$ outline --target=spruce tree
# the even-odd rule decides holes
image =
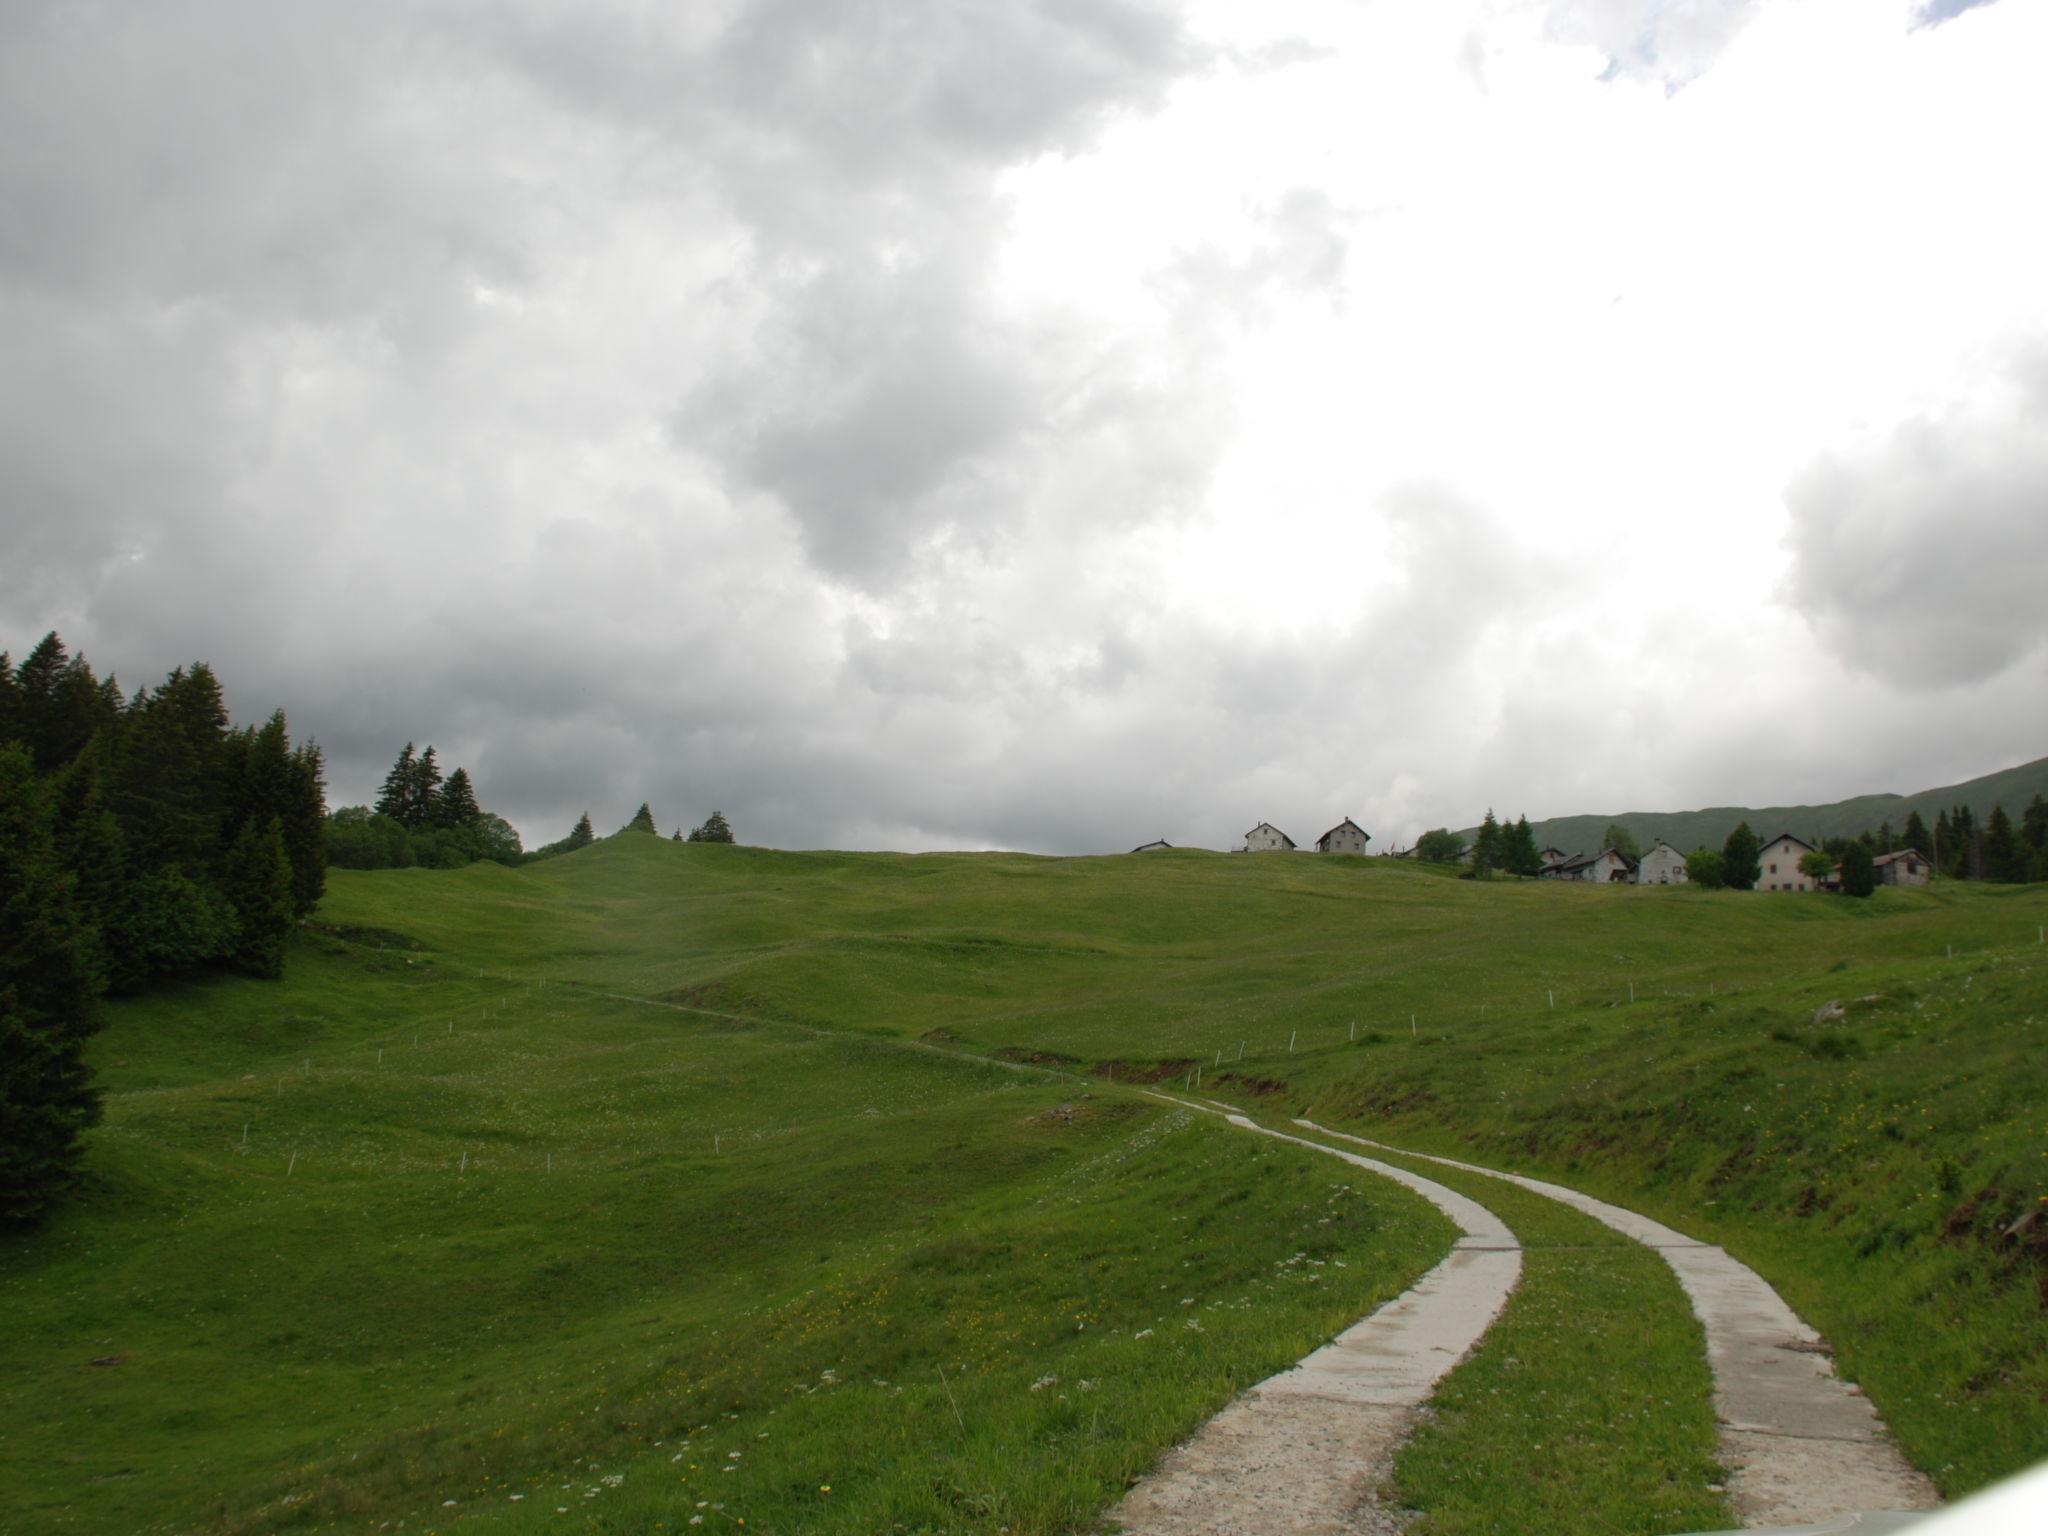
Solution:
[[[1521,815],[1505,835],[1506,859],[1507,867],[1517,875],[1531,877],[1540,874],[1542,869],[1542,855],[1536,844],[1534,832],[1525,815]]]
[[[45,785],[51,801],[51,828],[58,857],[73,881],[73,898],[79,917],[93,929],[104,970],[103,982],[119,987],[131,986],[142,980],[138,959],[129,952],[124,938],[130,891],[126,856],[119,826],[106,804],[103,761],[106,754],[98,739]]]
[[[222,776],[230,753],[228,721],[217,678],[204,663],[174,670],[156,691],[139,693],[123,717],[116,758],[114,805],[131,858],[143,867],[179,866],[198,879],[213,872],[222,849],[222,825],[228,801]]]
[[[15,677],[15,669],[8,653],[0,650],[0,748],[20,740],[21,724],[21,691]]]
[[[643,802],[629,822],[624,830],[643,832],[653,834],[657,832],[650,806]]]
[[[1872,854],[1867,846],[1859,841],[1851,844],[1842,857],[1841,890],[1847,896],[1867,898],[1873,894],[1878,883]]]
[[[414,764],[406,824],[415,829],[433,826],[437,821],[437,810],[443,786],[443,776],[436,760],[436,750],[430,743]]]
[[[403,824],[407,824],[407,814],[415,776],[414,743],[408,741],[384,780],[374,807],[376,813]]]
[[[2023,814],[2019,829],[2020,855],[2025,871],[2023,878],[2034,883],[2048,882],[2048,802],[2038,792],[2031,799]]]
[[[1724,885],[1732,889],[1745,890],[1753,889],[1760,874],[1760,846],[1756,836],[1744,820],[1728,835],[1722,851]]]
[[[1493,809],[1488,807],[1474,840],[1471,867],[1475,877],[1484,878],[1503,864],[1502,834]]]
[[[735,842],[735,837],[726,819],[721,812],[714,810],[702,825],[692,830],[687,840],[693,842],[730,844]]]
[[[293,904],[292,870],[286,855],[280,819],[274,817],[262,823],[245,823],[228,853],[223,884],[236,919],[236,935],[230,959],[238,970],[271,980],[282,976],[285,948],[292,926]]]
[[[483,812],[476,799],[471,781],[465,769],[458,766],[448,777],[442,788],[435,807],[435,824],[442,827],[459,828],[471,826],[479,820]]]
[[[1916,850],[1925,858],[1931,851],[1928,829],[1916,809],[1908,814],[1901,836],[1901,846]]]
[[[567,840],[568,847],[572,850],[586,846],[595,841],[595,835],[587,810],[580,817]]]
[[[280,817],[286,851],[292,870],[294,916],[303,919],[314,910],[324,893],[326,860],[324,760],[317,744],[309,743],[290,754],[290,796]]]
[[[1987,878],[1997,882],[2016,883],[2025,880],[2028,861],[2022,857],[2022,845],[2002,804],[1995,804],[1986,824],[1983,840],[1983,857]]]
[[[97,1026],[98,964],[93,932],[75,908],[72,880],[61,867],[44,798],[27,751],[19,745],[0,749],[0,1221],[22,1223],[37,1219],[73,1177],[81,1154],[80,1134],[99,1119],[100,1099],[83,1056],[84,1044]]]

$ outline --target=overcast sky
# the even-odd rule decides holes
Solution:
[[[723,808],[745,841],[800,846],[1116,851],[1151,838],[1226,848],[1262,818],[1306,841],[1351,814],[1385,847],[1476,818],[1813,800],[1942,784],[2048,753],[2048,90],[2048,5],[2034,0],[1202,0],[784,0],[10,4],[0,14],[0,645],[20,655],[49,627],[132,688],[193,657],[213,661],[242,720],[279,706],[327,751],[333,804],[366,800],[404,741],[431,742],[537,845],[586,810],[608,832],[648,799],[664,831]]]

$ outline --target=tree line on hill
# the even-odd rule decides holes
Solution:
[[[80,1133],[99,1118],[99,1096],[82,1056],[105,992],[135,992],[158,978],[223,968],[265,978],[281,975],[289,932],[317,903],[324,888],[324,770],[318,746],[292,744],[282,710],[258,726],[233,727],[215,674],[203,661],[171,671],[161,685],[126,698],[113,676],[103,680],[52,631],[17,666],[0,651],[0,1110],[0,1221],[37,1217],[75,1172]]]
[[[1916,809],[1896,833],[1888,820],[1855,836],[1827,837],[1801,859],[1801,871],[1814,880],[1831,881],[1839,865],[1842,892],[1869,896],[1877,885],[1876,856],[1905,849],[1917,850],[1941,877],[2010,883],[2048,882],[2048,798],[2035,794],[2017,825],[1998,804],[1980,826],[1967,803],[1940,811],[1931,830]],[[1545,863],[1525,816],[1510,826],[1499,823],[1489,807],[1468,853],[1464,839],[1444,828],[1434,829],[1417,838],[1415,856],[1439,862],[1469,862],[1468,878],[1486,878],[1495,873],[1532,876],[1540,873]],[[1696,885],[1752,890],[1760,877],[1760,840],[1745,820],[1732,830],[1719,850],[1701,846],[1686,856],[1687,880]],[[1643,853],[1628,827],[1615,821],[1606,828],[1601,843],[1635,862]]]
[[[328,817],[325,832],[329,863],[350,869],[453,868],[484,860],[516,865],[524,857],[519,834],[507,821],[480,806],[470,775],[460,765],[444,776],[433,744],[416,754],[415,743],[407,742],[384,780],[375,806],[342,806]]]
[[[326,818],[325,851],[329,864],[351,869],[453,868],[484,860],[510,865],[548,860],[583,848],[598,840],[588,813],[583,813],[568,835],[534,850],[524,850],[517,832],[505,819],[481,807],[470,775],[460,765],[443,776],[433,744],[420,751],[408,741],[385,778],[375,806],[342,806]],[[733,843],[735,839],[727,819],[715,809],[706,821],[686,834],[679,826],[672,835],[676,841]],[[644,801],[622,830],[658,834],[651,806]]]

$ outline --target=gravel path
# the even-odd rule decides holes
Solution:
[[[1901,1457],[1870,1401],[1835,1375],[1824,1342],[1760,1276],[1716,1246],[1700,1243],[1658,1222],[1559,1185],[1378,1143],[1299,1120],[1294,1123],[1331,1137],[1504,1180],[1573,1207],[1660,1253],[1673,1269],[1703,1326],[1714,1380],[1720,1460],[1731,1472],[1730,1500],[1745,1526],[1790,1525],[1824,1521],[1851,1512],[1928,1510],[1940,1503],[1933,1485]]]
[[[1109,1518],[1139,1536],[1388,1536],[1401,1528],[1395,1513],[1379,1506],[1378,1491],[1421,1403],[1485,1333],[1520,1277],[1520,1244],[1501,1220],[1475,1201],[1407,1170],[1257,1125],[1239,1114],[1225,1115],[1233,1125],[1318,1151],[1401,1184],[1435,1203],[1461,1230],[1449,1255],[1408,1290],[1297,1364],[1244,1393],[1163,1458],[1157,1469],[1133,1487]],[[1163,1095],[1152,1095],[1191,1108],[1216,1111]]]

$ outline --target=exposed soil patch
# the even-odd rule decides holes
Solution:
[[[994,1059],[1014,1063],[1053,1066],[1078,1065],[1079,1058],[1063,1053],[1012,1046],[1005,1046],[990,1052]]]
[[[957,1042],[960,1037],[957,1032],[947,1027],[941,1026],[926,1032],[919,1037],[921,1042],[938,1045],[949,1045]]]
[[[1226,1072],[1212,1080],[1218,1084],[1228,1083],[1242,1088],[1249,1093],[1262,1098],[1291,1093],[1291,1086],[1285,1081],[1231,1072]]]
[[[1200,1064],[1192,1058],[1179,1058],[1153,1062],[1118,1060],[1097,1062],[1089,1070],[1095,1075],[1105,1077],[1118,1082],[1141,1083],[1155,1083],[1184,1076]]]

